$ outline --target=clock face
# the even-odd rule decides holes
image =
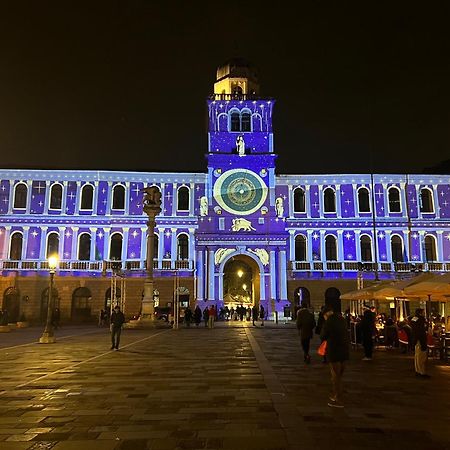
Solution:
[[[263,180],[256,174],[250,170],[242,169],[233,169],[222,174],[217,180],[214,186],[214,198],[225,211],[236,214],[244,215],[248,215],[258,210],[264,203],[267,197],[267,187]]]

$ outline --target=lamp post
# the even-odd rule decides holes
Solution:
[[[147,227],[148,225],[147,256],[146,266],[147,272],[147,276],[144,285],[144,296],[142,304],[142,309],[141,320],[152,321],[154,320],[154,292],[153,269],[154,245],[154,238],[155,216],[161,212],[161,194],[159,190],[156,186],[144,188],[143,211],[147,214],[148,218]]]
[[[58,260],[58,256],[50,256],[48,259],[48,264],[50,271],[49,292],[48,297],[47,314],[46,325],[43,333],[39,340],[39,343],[55,343],[54,331],[52,322],[53,302],[53,282]]]

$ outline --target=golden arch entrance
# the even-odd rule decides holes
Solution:
[[[242,305],[246,307],[255,305],[259,306],[260,294],[260,274],[259,267],[253,258],[242,254],[231,257],[226,263],[223,270],[223,298],[224,304],[230,308]]]

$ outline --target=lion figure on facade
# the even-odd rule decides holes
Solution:
[[[234,232],[241,231],[239,230],[246,231],[256,231],[256,229],[252,227],[252,225],[250,221],[246,219],[242,218],[236,218],[232,220],[232,225],[231,230]]]

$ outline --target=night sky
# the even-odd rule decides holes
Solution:
[[[0,167],[205,172],[206,168],[206,97],[212,93],[217,66],[234,56],[244,57],[258,67],[262,95],[276,98],[274,117],[275,151],[279,154],[277,173],[350,173],[365,172],[414,173],[450,158],[450,80],[448,24],[449,10],[436,8],[439,2],[421,2],[425,9],[413,9],[412,2],[296,2],[296,10],[289,9],[288,2],[274,2],[270,8],[255,2],[223,3],[202,7],[200,2],[129,1],[55,2],[10,2],[8,9],[3,3],[0,13],[1,62],[0,69]]]

